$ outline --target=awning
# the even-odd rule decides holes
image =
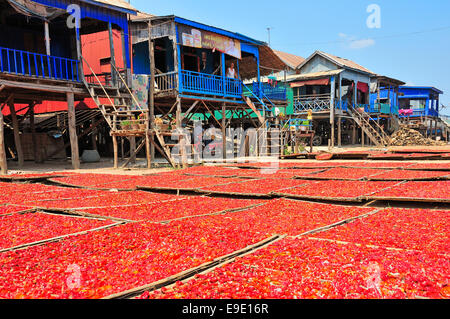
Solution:
[[[328,78],[322,78],[324,79],[319,79],[302,81],[298,81],[290,84],[291,88],[300,87],[308,85],[329,85],[330,81],[330,79]]]
[[[32,1],[28,0],[7,0],[12,7],[19,13],[31,17],[33,17],[48,21],[66,13],[64,10],[51,7],[36,3]]]

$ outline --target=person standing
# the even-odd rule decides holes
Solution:
[[[234,64],[234,62],[232,62],[230,66],[227,70],[226,75],[227,77],[236,79],[238,78],[236,70]]]

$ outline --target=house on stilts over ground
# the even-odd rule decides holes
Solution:
[[[191,135],[194,130],[194,119],[200,119],[203,125],[217,127],[219,132],[212,138],[214,143],[208,143],[224,158],[235,155],[244,149],[236,150],[237,145],[246,145],[242,141],[243,136],[226,137],[228,129],[239,127],[245,129],[251,127],[257,129],[258,139],[266,141],[271,141],[264,136],[274,121],[274,111],[277,106],[286,107],[286,90],[265,85],[260,79],[275,70],[281,70],[285,65],[278,55],[271,50],[266,43],[250,38],[244,35],[175,16],[155,16],[140,14],[131,20],[132,39],[133,45],[134,84],[133,88],[138,96],[141,91],[139,102],[143,108],[148,107],[150,120],[149,141],[151,143],[150,152],[153,158],[156,149],[174,166],[180,162],[185,165],[191,159],[200,155],[201,150],[192,143]],[[268,155],[267,150],[269,145],[263,145],[253,150],[258,155]],[[255,79],[250,86],[243,83],[247,79]],[[251,155],[249,150],[241,155]],[[149,87],[149,96],[144,94]]]
[[[125,113],[131,121],[136,111],[130,107],[133,98],[129,86],[131,82],[131,62],[128,25],[128,15],[136,15],[136,10],[124,0],[4,0],[0,0],[0,26],[2,31],[0,35],[0,103],[3,111],[0,120],[0,141],[4,141],[4,130],[12,129],[14,137],[14,153],[21,167],[24,161],[23,138],[22,124],[27,120],[33,147],[34,159],[44,160],[52,154],[39,154],[34,113],[36,105],[50,101],[67,101],[67,114],[64,121],[57,121],[61,132],[67,132],[69,142],[62,147],[59,152],[70,146],[72,163],[75,169],[80,167],[78,143],[79,138],[93,131],[100,122],[105,121],[111,128],[113,135],[117,117]],[[109,48],[112,53],[107,72],[97,75],[83,54],[81,38],[99,32],[108,32],[110,36]],[[98,111],[80,116],[75,110],[75,102],[92,98]],[[114,44],[112,40],[113,32],[120,34],[123,57],[123,68],[119,68],[115,63]],[[0,161],[3,173],[7,171],[5,144],[0,143]],[[91,121],[91,125],[84,126],[86,121]]]
[[[291,132],[299,132],[298,136],[303,137],[305,132],[311,132],[314,137],[313,142],[315,146],[323,145],[338,146],[345,144],[372,144],[376,146],[385,146],[388,142],[388,135],[398,127],[398,102],[395,97],[383,99],[380,93],[385,88],[390,88],[393,92],[397,92],[400,85],[405,82],[377,74],[352,61],[320,51],[316,51],[296,68],[295,73],[287,76],[278,75],[276,79],[292,90],[292,94],[287,94],[293,98],[287,102],[289,106],[292,102],[292,109],[287,110],[287,118],[283,123],[283,128],[291,131],[290,135],[295,141],[295,133],[293,137]]]

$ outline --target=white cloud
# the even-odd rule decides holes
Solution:
[[[350,49],[362,49],[370,47],[375,45],[376,41],[375,40],[370,38],[364,39],[359,39],[354,36],[345,34],[346,33],[338,33],[338,37],[342,39],[345,46]]]
[[[349,46],[352,49],[361,49],[370,47],[375,45],[375,43],[376,43],[374,39],[369,38],[367,39],[356,40],[350,41]]]

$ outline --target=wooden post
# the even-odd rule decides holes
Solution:
[[[434,129],[435,133],[435,138],[439,137],[438,136],[438,121],[436,118],[435,123],[435,131]]]
[[[355,121],[353,121],[352,130],[352,145],[356,145],[356,141],[357,131],[356,129],[357,125]]]
[[[331,148],[334,148],[335,144],[335,107],[334,103],[335,99],[335,90],[336,92],[335,86],[336,82],[334,76],[332,76],[331,79],[331,90],[330,109],[330,116],[331,136]]]
[[[227,152],[226,133],[226,108],[225,103],[222,103],[222,143],[223,159],[226,160],[227,158]]]
[[[116,78],[115,69],[116,65],[115,56],[114,42],[112,25],[110,21],[108,24],[109,39],[110,47],[111,61],[110,59],[111,67],[111,77],[113,85],[117,84],[116,83]]]
[[[126,70],[124,79],[128,86],[132,87],[131,86],[130,84],[131,80],[129,77],[128,66],[128,60],[126,50],[126,43],[125,34],[124,30],[121,30],[121,34],[122,50],[123,68],[125,70]]]
[[[33,151],[35,164],[36,163],[42,163],[44,160],[44,158],[40,158],[39,154],[38,149],[36,134],[35,119],[34,104],[30,104],[30,111],[29,115],[30,119],[30,125],[32,136]]]
[[[91,134],[91,139],[93,150],[98,150],[97,143],[97,135],[98,133],[97,129],[93,129],[93,130]],[[92,127],[94,127],[96,121],[94,120],[96,119],[92,119]]]
[[[116,170],[118,167],[118,144],[117,137],[114,133],[116,132],[117,128],[117,116],[115,113],[113,116],[113,123],[112,132],[111,136],[112,136],[113,147],[113,151],[114,155],[113,154],[114,160],[113,159],[114,167]]]
[[[22,168],[24,164],[24,159],[20,135],[19,125],[15,108],[14,97],[13,97],[9,100],[8,104],[11,114],[13,126],[14,140],[18,158],[18,168]]]
[[[128,138],[130,146],[130,158],[131,158],[130,162],[134,164],[136,163],[136,154],[135,156],[136,148],[136,137],[134,136],[132,136]]]
[[[155,83],[155,67],[154,48],[154,44],[152,40],[152,27],[149,22],[149,38],[150,72],[149,98],[149,113],[146,118],[149,123],[150,130],[154,129],[155,116],[154,107],[154,103],[155,97],[154,99]],[[151,166],[151,161],[154,161],[155,157],[155,149],[154,144],[149,141],[150,149],[146,151],[151,153],[149,158],[147,155],[147,159],[150,159],[150,163],[147,163],[149,169]],[[149,138],[153,139],[153,131]],[[176,55],[174,55],[175,61],[176,59]],[[176,48],[176,46],[173,47]],[[147,148],[147,143],[146,146]]]
[[[147,167],[149,169],[151,168],[152,160],[152,155],[150,151],[151,149],[150,134],[154,135],[153,134],[153,132],[150,132],[147,128],[145,136],[146,149],[146,153]]]
[[[75,108],[74,93],[70,92],[68,94],[67,92],[68,114],[69,134],[71,146],[71,156],[73,169],[77,170],[80,169],[79,150],[78,145],[78,141],[76,129],[76,121]]]
[[[364,131],[361,127],[361,146],[364,147],[365,147],[365,136]]]
[[[49,24],[46,20],[44,23],[44,31],[46,51],[46,53],[49,57],[51,54],[50,40],[49,29]]]
[[[338,120],[338,147],[341,147],[342,145],[342,129],[341,131],[342,127],[342,119],[339,115]]]
[[[187,167],[186,152],[186,141],[182,128],[181,99],[178,95],[177,98],[177,103],[176,118],[176,122],[177,134],[179,134],[179,143],[181,159],[182,163],[182,167],[185,168]]]
[[[80,33],[81,23],[79,19],[77,22],[78,25],[75,27],[76,43],[77,57],[78,61],[80,61],[79,66],[78,73],[79,71],[80,79],[81,81],[85,81],[83,63],[82,58],[82,54],[81,35]]]
[[[7,175],[8,171],[7,166],[7,162],[5,146],[4,137],[4,122],[2,110],[0,108],[0,173],[3,175]]]

